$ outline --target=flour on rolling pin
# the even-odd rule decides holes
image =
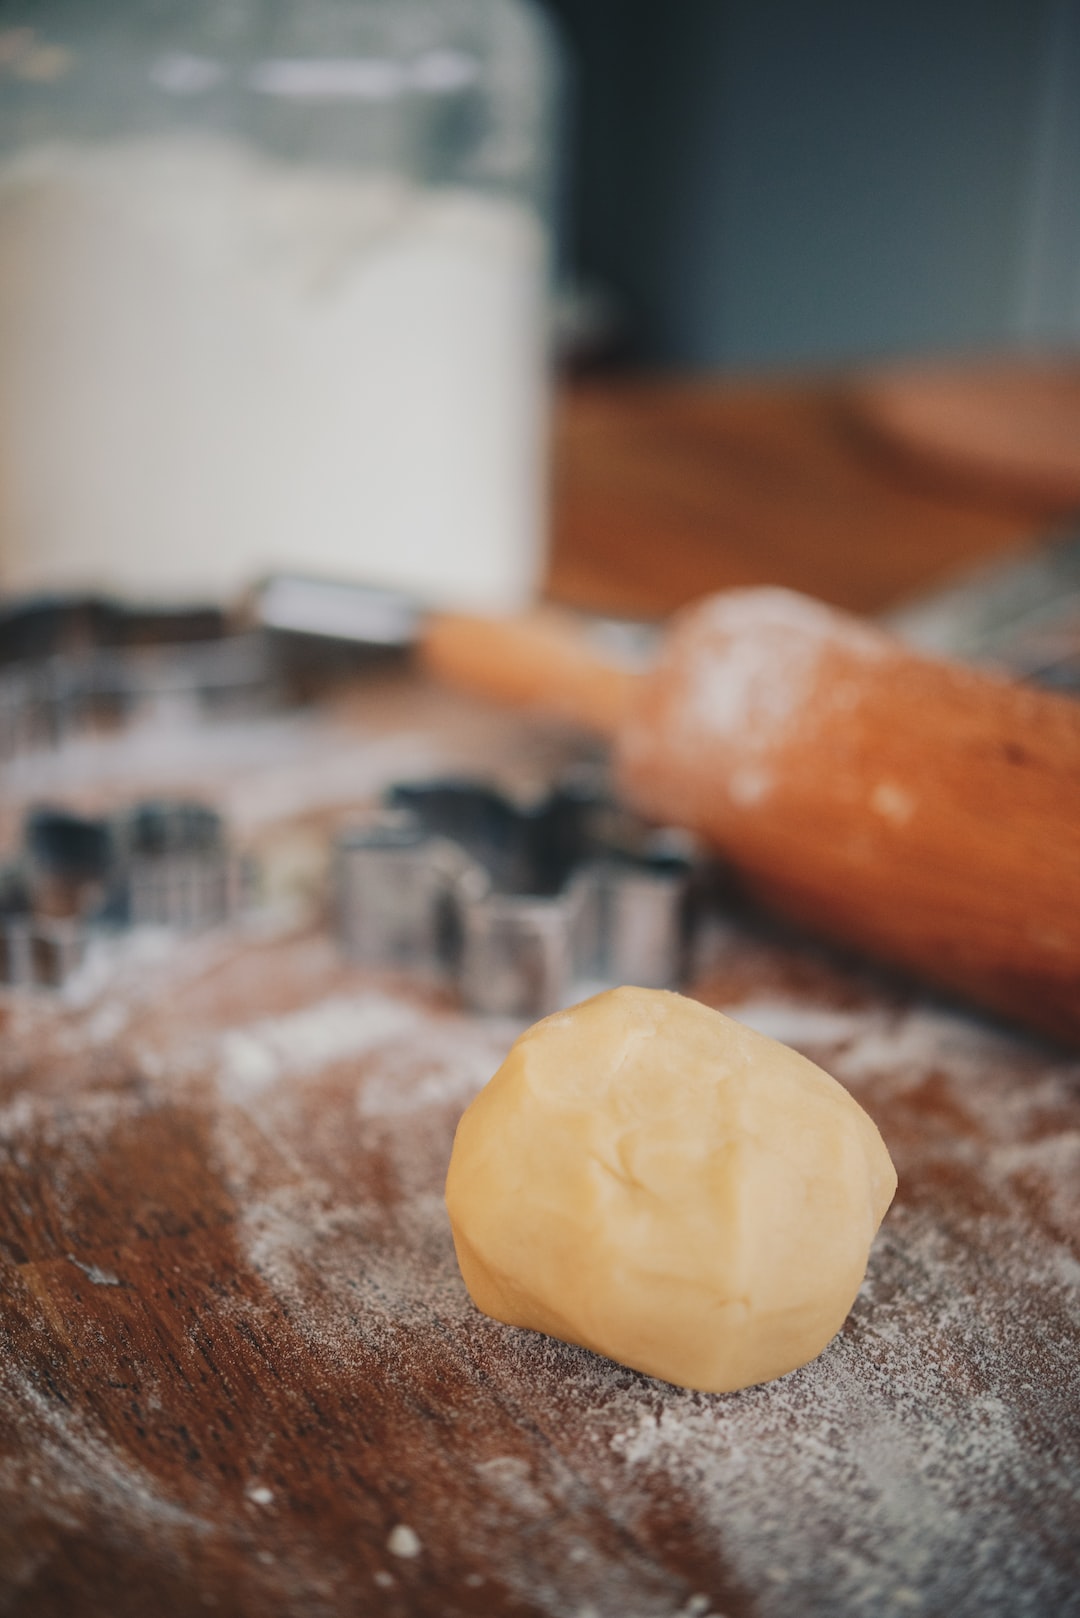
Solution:
[[[270,571],[290,569],[399,586],[426,600],[503,610],[521,605],[532,592],[541,552],[540,494],[545,397],[544,232],[530,208],[504,197],[273,162],[232,141],[192,135],[76,146],[57,143],[27,149],[0,170],[0,442],[5,470],[0,495],[0,588],[10,591],[86,588],[151,599],[225,599]]]
[[[1074,811],[1080,780],[1080,707],[1069,699],[916,651],[883,631],[782,590],[744,590],[713,598],[676,617],[657,663],[628,690],[615,732],[617,775],[637,811],[690,827],[729,858],[750,891],[805,926],[1070,1042],[1080,1038],[1080,844]]]
[[[850,619],[842,620],[816,601],[782,590],[754,592],[752,603],[754,635],[739,634],[748,616],[744,598],[739,592],[717,596],[706,603],[693,624],[690,638],[679,645],[685,694],[670,741],[693,755],[704,733],[737,747],[740,761],[723,782],[731,801],[749,806],[769,794],[773,784],[767,761],[809,713],[822,706],[848,707],[858,694],[849,682],[821,678],[826,655],[841,639],[844,650],[859,659],[880,660],[888,644],[872,627]],[[630,757],[643,741],[633,728],[624,740],[624,756]]]
[[[471,690],[570,719],[612,738],[618,786],[636,812],[695,832],[729,861],[748,891],[802,925],[1059,1039],[1080,1040],[1080,835],[1074,810],[1080,785],[1080,706],[1067,698],[922,653],[892,635],[786,591],[749,588],[708,600],[675,616],[654,666],[639,673],[612,664],[567,624],[446,618],[425,633],[425,656],[432,671]]]

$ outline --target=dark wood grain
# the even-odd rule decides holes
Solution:
[[[114,959],[70,994],[0,996],[0,1611],[22,1618],[128,1618],[524,1615],[528,1618],[902,1618],[1066,1618],[1080,1612],[1080,1071],[1076,1064],[830,956],[728,904],[701,953],[695,992],[797,1045],[840,1077],[875,1117],[900,1169],[900,1188],[851,1319],[820,1360],[776,1384],[723,1398],[686,1394],[539,1335],[506,1329],[474,1311],[457,1273],[440,1193],[456,1119],[515,1032],[460,1016],[445,996],[404,981],[376,981],[342,961],[323,916],[247,924]],[[860,609],[881,606],[960,561],[1027,542],[1053,512],[895,489],[820,388],[673,389],[580,393],[563,414],[554,593],[581,603],[653,613],[721,584],[776,580]],[[242,735],[196,772],[191,747],[153,754],[152,790],[199,789],[226,811],[241,842],[277,872],[269,888],[319,892],[329,831],[390,772],[453,761],[519,787],[547,777],[578,743],[404,681],[365,685],[248,751]],[[139,752],[117,757],[104,741],[66,788],[85,807],[105,807],[140,788]],[[0,817],[8,826],[49,776],[21,773]],[[355,791],[343,791],[340,765],[356,761]]]
[[[945,1467],[955,1519],[945,1539],[959,1557],[979,1555],[957,1613],[1075,1612],[1075,1513],[1080,1507],[1080,1326],[1067,1290],[1047,1284],[1047,1263],[1067,1281],[1080,1244],[1076,1196],[1054,1202],[1055,1142],[1079,1138],[1078,1070],[958,1017],[912,1009],[898,992],[737,918],[698,992],[724,1005],[768,1002],[815,1031],[825,1007],[854,1031],[875,1024],[898,1045],[858,1087],[899,1163],[902,1191],[876,1255],[872,1286],[823,1360],[775,1386],[724,1398],[684,1394],[557,1342],[483,1319],[468,1302],[455,1269],[439,1191],[476,1050],[494,1058],[509,1030],[479,1029],[410,989],[346,972],[322,936],[287,933],[255,947],[233,939],[186,946],[134,1003],[123,1035],[93,1043],[94,1012],[19,1007],[6,1046],[0,1210],[4,1242],[0,1428],[5,1456],[1,1591],[11,1613],[476,1614],[679,1613],[698,1592],[720,1613],[885,1611],[846,1585],[821,1588],[837,1520],[854,1513],[849,1555],[869,1577],[895,1524],[860,1495],[867,1417],[933,1428],[936,1398],[943,1432],[972,1443],[970,1401],[987,1403],[973,1430],[989,1448],[971,1467],[901,1445],[905,1488],[934,1487],[934,1465]],[[361,1057],[302,1064],[248,1094],[221,1077],[221,1037],[237,1017],[247,1031],[327,997],[377,995],[416,1009],[416,1026]],[[779,1556],[776,1585],[750,1586],[739,1568],[755,1560],[745,1510],[724,1526],[724,1500],[758,1471],[791,1524],[796,1556]],[[935,1611],[950,1569],[914,1566],[898,1610]],[[673,1422],[676,1448],[631,1465],[626,1425]],[[818,1404],[836,1398],[837,1379],[862,1438],[822,1426]],[[734,1435],[695,1479],[702,1421]],[[1021,1138],[1032,1146],[1027,1171],[991,1172],[989,1160]],[[808,1442],[835,1451],[835,1490],[800,1456]],[[791,1447],[763,1469],[740,1440],[760,1426],[762,1443]],[[419,1535],[420,1554],[404,1561],[386,1547],[401,1522]],[[971,1320],[940,1292],[948,1277],[981,1300]],[[982,1521],[1022,1536],[1016,1543],[978,1547]],[[982,1429],[988,1418],[1008,1431],[1007,1465]],[[944,1243],[954,1247],[953,1271],[927,1262]],[[965,1073],[974,1056],[987,1070],[982,1092]],[[914,1025],[931,1030],[925,1055],[911,1048]],[[1030,1279],[1017,1275],[1016,1244],[1030,1253]],[[679,1461],[679,1423],[687,1423],[687,1466]],[[1018,1109],[1013,1086],[1040,1097]]]
[[[722,383],[655,381],[583,384],[563,397],[556,418],[556,478],[550,590],[555,599],[603,611],[655,617],[717,589],[775,582],[861,613],[877,612],[976,561],[1020,549],[1075,509],[1072,486],[926,476],[921,460],[896,456],[891,439],[869,429],[860,398],[839,383],[776,380]],[[1010,372],[999,369],[995,425],[1008,413]],[[1022,369],[1016,392],[1024,398]]]

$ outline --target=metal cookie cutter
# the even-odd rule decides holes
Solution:
[[[0,606],[0,761],[42,748],[60,746],[72,736],[114,728],[141,713],[188,712],[206,716],[247,715],[276,703],[282,683],[280,661],[266,632],[258,629],[229,634],[223,616],[214,609],[143,611],[105,600],[76,597],[31,598]]]
[[[226,919],[235,906],[236,869],[227,844],[223,819],[206,805],[190,802],[155,801],[137,804],[117,823],[115,836],[127,923],[134,926],[161,926],[183,931],[201,931]]]
[[[116,817],[85,817],[54,807],[33,809],[24,820],[21,848],[13,861],[0,869],[0,983],[23,986],[59,986],[82,960],[91,935],[137,925],[153,925],[186,931],[200,930],[224,920],[234,909],[237,877],[220,816],[202,804],[170,801],[141,802]]]
[[[454,983],[468,1007],[477,1012],[535,1018],[569,1003],[576,985],[628,982],[664,988],[680,980],[690,939],[694,861],[685,841],[655,830],[614,807],[595,786],[569,781],[532,808],[522,809],[483,784],[451,780],[390,788],[380,814],[344,834],[338,844],[339,929],[352,957],[379,968],[401,968]]]
[[[0,869],[0,985],[59,985],[81,961],[85,946],[84,932],[77,918],[63,915],[54,916],[35,909],[33,888],[25,871],[16,863]]]

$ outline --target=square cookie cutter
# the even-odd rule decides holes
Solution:
[[[239,876],[220,815],[201,803],[178,800],[146,800],[110,817],[85,817],[54,806],[31,810],[23,821],[21,846],[15,857],[0,869],[0,984],[24,987],[59,987],[82,960],[93,934],[142,925],[187,932],[205,929],[226,920],[236,908]]]

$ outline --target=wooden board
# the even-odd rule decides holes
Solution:
[[[1076,510],[1075,489],[1038,480],[997,482],[985,453],[979,477],[945,478],[926,472],[927,455],[896,454],[895,439],[871,426],[863,395],[851,381],[773,380],[763,381],[626,381],[584,384],[564,395],[556,416],[554,530],[548,589],[560,601],[606,612],[656,617],[713,590],[769,582],[803,590],[850,610],[874,614],[978,561],[1018,551]],[[930,380],[939,388],[976,392],[970,365]],[[1007,369],[994,396],[1001,417],[1012,407]],[[1025,394],[1022,376],[1015,391],[1022,420]],[[877,379],[882,393],[892,379],[886,374]],[[914,385],[904,398],[920,398]]]
[[[1067,510],[1080,510],[1080,361],[1073,356],[1002,360],[962,365],[938,361],[891,368],[857,379],[847,397],[855,415],[903,465],[910,477],[958,496],[1030,507],[1041,502]]]
[[[882,1613],[1031,1618],[1080,1610],[1080,1065],[828,957],[732,908],[717,916],[693,992],[803,1049],[846,1083],[876,1119],[900,1169],[900,1192],[873,1253],[868,1280],[842,1333],[816,1363],[768,1386],[716,1398],[677,1390],[540,1335],[502,1327],[474,1311],[457,1273],[440,1193],[457,1116],[497,1064],[516,1029],[463,1016],[441,995],[347,966],[322,922],[265,919],[181,943],[141,936],[89,965],[64,997],[7,995],[0,1035],[0,1611],[22,1615],[289,1615],[533,1615],[537,1618],[879,1618]],[[386,775],[439,756],[527,776],[549,772],[574,744],[407,686],[339,712],[319,751],[291,721],[260,747],[218,746],[202,775],[264,851],[315,838]],[[89,798],[129,789],[139,772],[106,740],[107,770],[82,753],[78,777]]]

